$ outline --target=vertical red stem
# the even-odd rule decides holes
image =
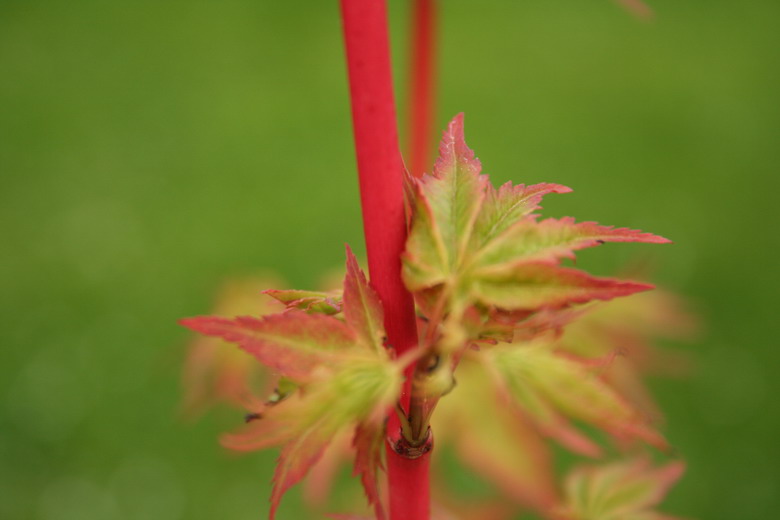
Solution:
[[[400,354],[418,345],[413,298],[402,283],[400,256],[405,246],[406,232],[403,198],[403,165],[399,147],[392,81],[385,0],[340,0],[344,30],[364,228],[370,277],[385,309],[385,325],[389,343]],[[429,516],[429,455],[414,459],[408,459],[396,453],[388,443],[387,455],[390,490],[390,515],[392,520],[427,520]],[[399,423],[395,413],[391,413],[388,422],[388,437],[398,438]],[[408,407],[411,372],[409,368],[401,402]]]
[[[410,48],[409,93],[408,111],[409,125],[408,147],[409,157],[408,167],[412,175],[420,176],[430,167],[433,149],[433,121],[435,113],[434,109],[436,34],[436,0],[413,0],[412,27],[412,43]]]

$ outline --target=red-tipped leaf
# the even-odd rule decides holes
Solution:
[[[477,301],[506,310],[530,310],[561,307],[573,304],[584,303],[595,300],[609,300],[614,298],[652,289],[652,285],[591,276],[579,270],[547,264],[531,263],[516,266],[510,271],[502,274],[478,279],[473,283],[472,293]]]
[[[359,342],[377,354],[384,355],[384,316],[381,304],[375,291],[371,288],[354,255],[347,245],[347,272],[344,283],[343,311],[346,323],[356,334]]]
[[[329,316],[299,312],[289,312],[260,318],[244,316],[231,319],[206,316],[185,319],[180,321],[182,325],[206,335],[220,337],[227,341],[235,343],[254,356],[263,364],[282,375],[297,381],[306,380],[314,369],[321,365],[328,366],[339,358],[356,355],[355,333],[341,321]]]
[[[475,270],[480,273],[498,270],[527,262],[554,262],[562,258],[573,258],[576,250],[597,246],[607,242],[669,243],[668,239],[641,231],[600,225],[594,222],[575,223],[574,218],[566,217],[562,219],[548,219],[538,222],[530,218],[523,218],[507,228],[484,245],[477,255]]]

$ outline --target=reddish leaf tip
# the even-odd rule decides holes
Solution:
[[[223,326],[230,324],[232,320],[213,316],[195,316],[197,317],[185,318],[178,320],[179,324],[196,332],[207,335],[220,335]]]
[[[464,121],[464,112],[460,112],[456,114],[448,124],[448,130],[450,133],[463,135]]]
[[[443,134],[439,147],[439,155],[434,166],[433,173],[434,177],[441,177],[442,170],[453,167],[456,163],[460,162],[467,168],[471,170],[474,174],[478,174],[481,168],[479,160],[475,158],[475,154],[467,145],[465,141],[464,120],[464,113],[459,113],[451,120]]]
[[[584,232],[589,232],[601,242],[630,242],[653,243],[660,244],[667,243],[671,243],[671,240],[661,236],[635,229],[602,225],[594,221],[590,221],[576,222],[575,217],[564,217],[559,219],[551,218],[546,219],[539,223],[542,225],[561,226],[569,226],[580,229]]]
[[[552,193],[561,194],[570,193],[574,191],[572,188],[564,185],[552,183],[542,183],[537,185],[529,186],[529,188],[536,186],[544,189],[542,194]]]
[[[356,272],[360,271],[359,263],[351,248],[349,244],[345,244],[346,256],[346,263],[348,272]]]

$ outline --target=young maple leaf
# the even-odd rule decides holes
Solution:
[[[254,394],[260,387],[267,386],[269,377],[266,370],[255,362],[250,355],[228,346],[221,338],[198,336],[190,343],[183,373],[184,398],[182,407],[187,415],[196,415],[217,402],[223,402],[236,406],[251,407],[255,400]],[[243,313],[258,315],[265,315],[278,312],[282,309],[278,303],[258,296],[263,288],[278,283],[274,278],[250,278],[230,280],[220,289],[214,309],[214,314],[218,316],[232,316]]]
[[[492,355],[488,352],[467,351],[458,368],[458,385],[452,394],[454,398],[443,400],[434,419],[438,445],[453,444],[457,454],[464,464],[486,479],[516,504],[534,510],[544,517],[559,520],[622,520],[626,519],[661,520],[666,518],[647,511],[624,516],[606,516],[592,515],[572,506],[572,476],[567,482],[565,499],[560,498],[551,465],[551,451],[527,423],[529,419],[545,431],[576,451],[588,455],[599,455],[601,449],[557,414],[558,402],[570,400],[577,411],[587,407],[582,402],[591,403],[594,409],[574,416],[589,422],[605,410],[615,416],[610,420],[616,425],[621,415],[629,422],[630,429],[635,430],[636,415],[622,404],[619,397],[596,380],[596,392],[608,394],[594,398],[594,390],[586,389],[594,381],[582,380],[582,373],[570,379],[571,388],[560,378],[550,377],[549,386],[560,395],[557,399],[546,401],[547,393],[537,390],[532,382],[498,381],[502,376],[496,377],[495,367],[485,367],[485,356]],[[681,469],[681,463],[675,463],[657,472],[644,471],[643,463],[636,461],[629,467],[638,469],[624,472],[631,483],[622,488],[626,493],[633,493],[635,488],[653,481],[655,485],[665,482],[667,488]],[[640,504],[652,505],[643,497],[629,500],[627,494],[615,491],[614,496],[624,506]],[[527,368],[544,378],[545,372],[532,362]],[[523,410],[523,415],[511,412],[518,404]],[[650,440],[658,440],[656,433],[649,433]],[[659,501],[663,493],[659,490],[655,500]],[[626,512],[625,508],[616,506],[616,511]],[[518,399],[517,391],[526,394]],[[557,419],[564,424],[554,424]],[[573,475],[583,475],[580,470]],[[618,465],[626,469],[630,465]],[[599,499],[591,497],[591,503]],[[561,358],[565,364],[569,359]]]
[[[653,468],[647,459],[640,458],[626,462],[619,462],[600,467],[586,467],[577,469],[568,475],[565,484],[565,506],[559,510],[559,517],[568,520],[675,520],[671,517],[651,510],[659,503],[673,484],[681,477],[684,471],[684,464],[680,462],[671,462],[659,468]]]
[[[502,393],[527,417],[536,423],[540,430],[554,438],[570,449],[583,455],[598,456],[602,452],[598,446],[570,425],[564,416],[569,416],[593,425],[608,432],[618,439],[640,439],[662,449],[668,448],[668,444],[662,436],[649,425],[647,419],[593,371],[589,364],[554,352],[556,342],[548,336],[542,336],[533,340],[482,350],[477,357],[494,376],[494,382]]]
[[[586,309],[581,318],[574,321],[564,330],[563,343],[565,349],[575,354],[590,357],[597,357],[605,355],[614,350],[619,349],[627,351],[631,360],[640,368],[647,371],[661,370],[672,373],[681,364],[659,352],[655,345],[658,340],[663,339],[678,341],[689,341],[698,334],[699,326],[695,315],[680,296],[664,290],[656,290],[651,292],[634,295],[619,302],[608,302],[599,304]]]
[[[560,340],[561,350],[572,354],[575,358],[590,359],[609,359],[617,353],[622,354],[603,373],[603,377],[626,398],[656,420],[660,420],[662,415],[642,380],[642,373],[662,370],[667,375],[684,370],[688,363],[683,355],[657,348],[657,339],[689,340],[695,333],[697,326],[694,317],[679,297],[668,292],[656,290],[652,292],[638,294],[622,300],[601,303],[581,309],[579,317],[563,328]]]
[[[409,178],[412,214],[411,229],[403,259],[403,277],[408,288],[415,293],[423,308],[442,309],[439,315],[446,316],[443,338],[453,338],[440,344],[440,350],[455,349],[463,336],[462,318],[471,306],[493,307],[506,311],[535,311],[624,296],[649,289],[649,285],[596,277],[575,269],[560,267],[560,260],[573,257],[575,251],[609,242],[635,242],[664,243],[669,241],[659,236],[630,229],[602,226],[592,222],[577,223],[571,218],[538,220],[535,213],[543,196],[549,193],[566,193],[570,188],[555,184],[522,185],[514,186],[509,183],[496,190],[485,175],[480,175],[481,165],[465,142],[462,113],[452,120],[441,141],[439,157],[431,174],[418,179]]]
[[[278,445],[282,447],[274,478],[270,515],[272,519],[285,491],[301,479],[320,458],[328,444],[344,430],[354,430],[355,473],[359,474],[370,503],[374,505],[377,517],[385,518],[378,494],[377,473],[381,466],[381,447],[384,436],[384,418],[397,399],[407,358],[391,360],[384,346],[383,313],[378,297],[368,283],[351,251],[347,248],[347,267],[342,304],[343,320],[328,314],[309,313],[296,309],[261,318],[241,316],[230,319],[206,316],[181,320],[182,324],[201,333],[235,343],[273,371],[299,385],[299,391],[278,403],[271,403],[259,414],[260,418],[249,423],[240,432],[223,437],[223,444],[237,450],[256,450]]]

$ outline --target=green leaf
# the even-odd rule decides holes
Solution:
[[[522,184],[516,186],[508,181],[497,190],[491,185],[487,185],[487,196],[483,208],[478,217],[474,236],[476,249],[483,247],[501,235],[515,224],[540,208],[539,204],[544,195],[551,193],[567,193],[573,190],[563,185],[545,183],[526,186]]]
[[[403,259],[403,277],[408,288],[415,293],[419,302],[423,294],[424,310],[443,309],[436,315],[427,315],[436,325],[447,316],[448,330],[457,332],[453,337],[462,335],[456,330],[468,308],[476,304],[507,310],[538,310],[612,298],[650,288],[639,284],[594,278],[574,270],[557,268],[562,259],[573,258],[575,251],[607,242],[640,242],[665,243],[668,239],[634,230],[604,226],[591,222],[576,223],[572,218],[537,220],[536,211],[543,196],[550,193],[567,193],[569,188],[556,184],[519,185],[505,184],[497,190],[491,186],[486,176],[480,174],[481,165],[465,142],[462,114],[455,117],[445,132],[440,147],[440,155],[432,174],[410,180],[413,211],[409,237]],[[429,306],[432,294],[442,297],[445,305]]]
[[[276,469],[271,500],[271,519],[285,491],[301,479],[321,457],[324,450],[342,432],[355,428],[356,470],[378,515],[383,515],[379,498],[376,473],[380,467],[385,418],[398,399],[404,370],[417,358],[410,354],[392,361],[384,347],[383,311],[379,299],[360,270],[354,255],[347,248],[347,273],[344,283],[343,301],[339,298],[339,311],[343,308],[344,319],[316,312],[312,305],[325,305],[324,309],[335,309],[326,294],[300,291],[271,291],[272,295],[289,306],[286,312],[260,318],[245,316],[230,318],[203,316],[181,320],[181,324],[208,336],[213,336],[236,344],[282,376],[282,386],[261,412],[253,409],[252,420],[242,431],[222,438],[225,445],[237,450],[254,450],[280,445],[282,449]]]
[[[501,372],[507,368],[500,365],[504,360],[493,358],[489,352],[481,357],[483,361],[488,360],[486,364],[489,371],[494,374],[493,382],[500,394],[505,396],[505,401],[516,408],[522,416],[531,420],[541,433],[552,438],[571,451],[588,457],[597,457],[602,455],[602,449],[594,442],[572,425],[569,420],[559,412],[551,402],[527,381],[513,373],[508,374]]]
[[[504,231],[483,242],[483,247],[475,254],[473,270],[478,273],[493,272],[512,267],[518,264],[533,262],[554,262],[562,258],[573,258],[575,250],[597,246],[606,242],[630,242],[667,243],[667,240],[652,234],[630,229],[601,226],[593,222],[575,223],[573,218],[568,217],[559,220],[549,219],[538,222],[534,219],[521,219],[506,227]]]
[[[583,358],[605,358],[620,352],[619,362],[612,364],[602,376],[622,395],[651,417],[660,419],[663,415],[643,380],[642,373],[651,372],[657,375],[681,375],[686,373],[690,362],[682,352],[659,347],[656,343],[662,338],[681,340],[690,339],[696,328],[696,321],[678,297],[662,290],[655,290],[623,299],[594,305],[578,319],[566,327],[560,339],[561,348],[571,355]]]
[[[541,263],[519,264],[510,270],[499,273],[494,273],[477,278],[472,283],[471,292],[475,300],[485,305],[491,305],[507,310],[530,310],[560,307],[574,303],[583,303],[595,300],[606,300],[652,289],[651,285],[590,276],[582,271]]]
[[[341,361],[330,377],[315,381],[306,386],[305,390],[263,411],[260,418],[251,422],[237,433],[223,436],[222,443],[229,448],[244,451],[261,449],[281,444],[282,450],[275,474],[271,513],[272,518],[283,494],[291,486],[300,480],[317,461],[326,447],[341,431],[364,425],[376,425],[382,430],[383,420],[400,393],[403,366],[387,360],[373,359],[353,360]],[[366,472],[374,466],[366,466]]]
[[[481,167],[473,152],[466,146],[463,131],[463,114],[452,120],[445,132],[439,148],[440,155],[434,167],[433,175],[427,175],[416,182],[416,204],[414,208],[413,226],[408,240],[405,267],[405,279],[413,291],[451,280],[466,256],[466,249],[470,241],[476,219],[481,208],[488,182],[487,177],[479,175]]]
[[[575,360],[556,354],[552,349],[553,344],[543,338],[533,342],[495,348],[484,353],[484,359],[492,365],[512,394],[531,416],[544,421],[546,410],[541,406],[529,406],[529,403],[548,403],[570,416],[594,425],[621,439],[640,439],[662,449],[667,449],[668,445],[663,437],[649,425],[647,419],[639,413],[586,365]]]

